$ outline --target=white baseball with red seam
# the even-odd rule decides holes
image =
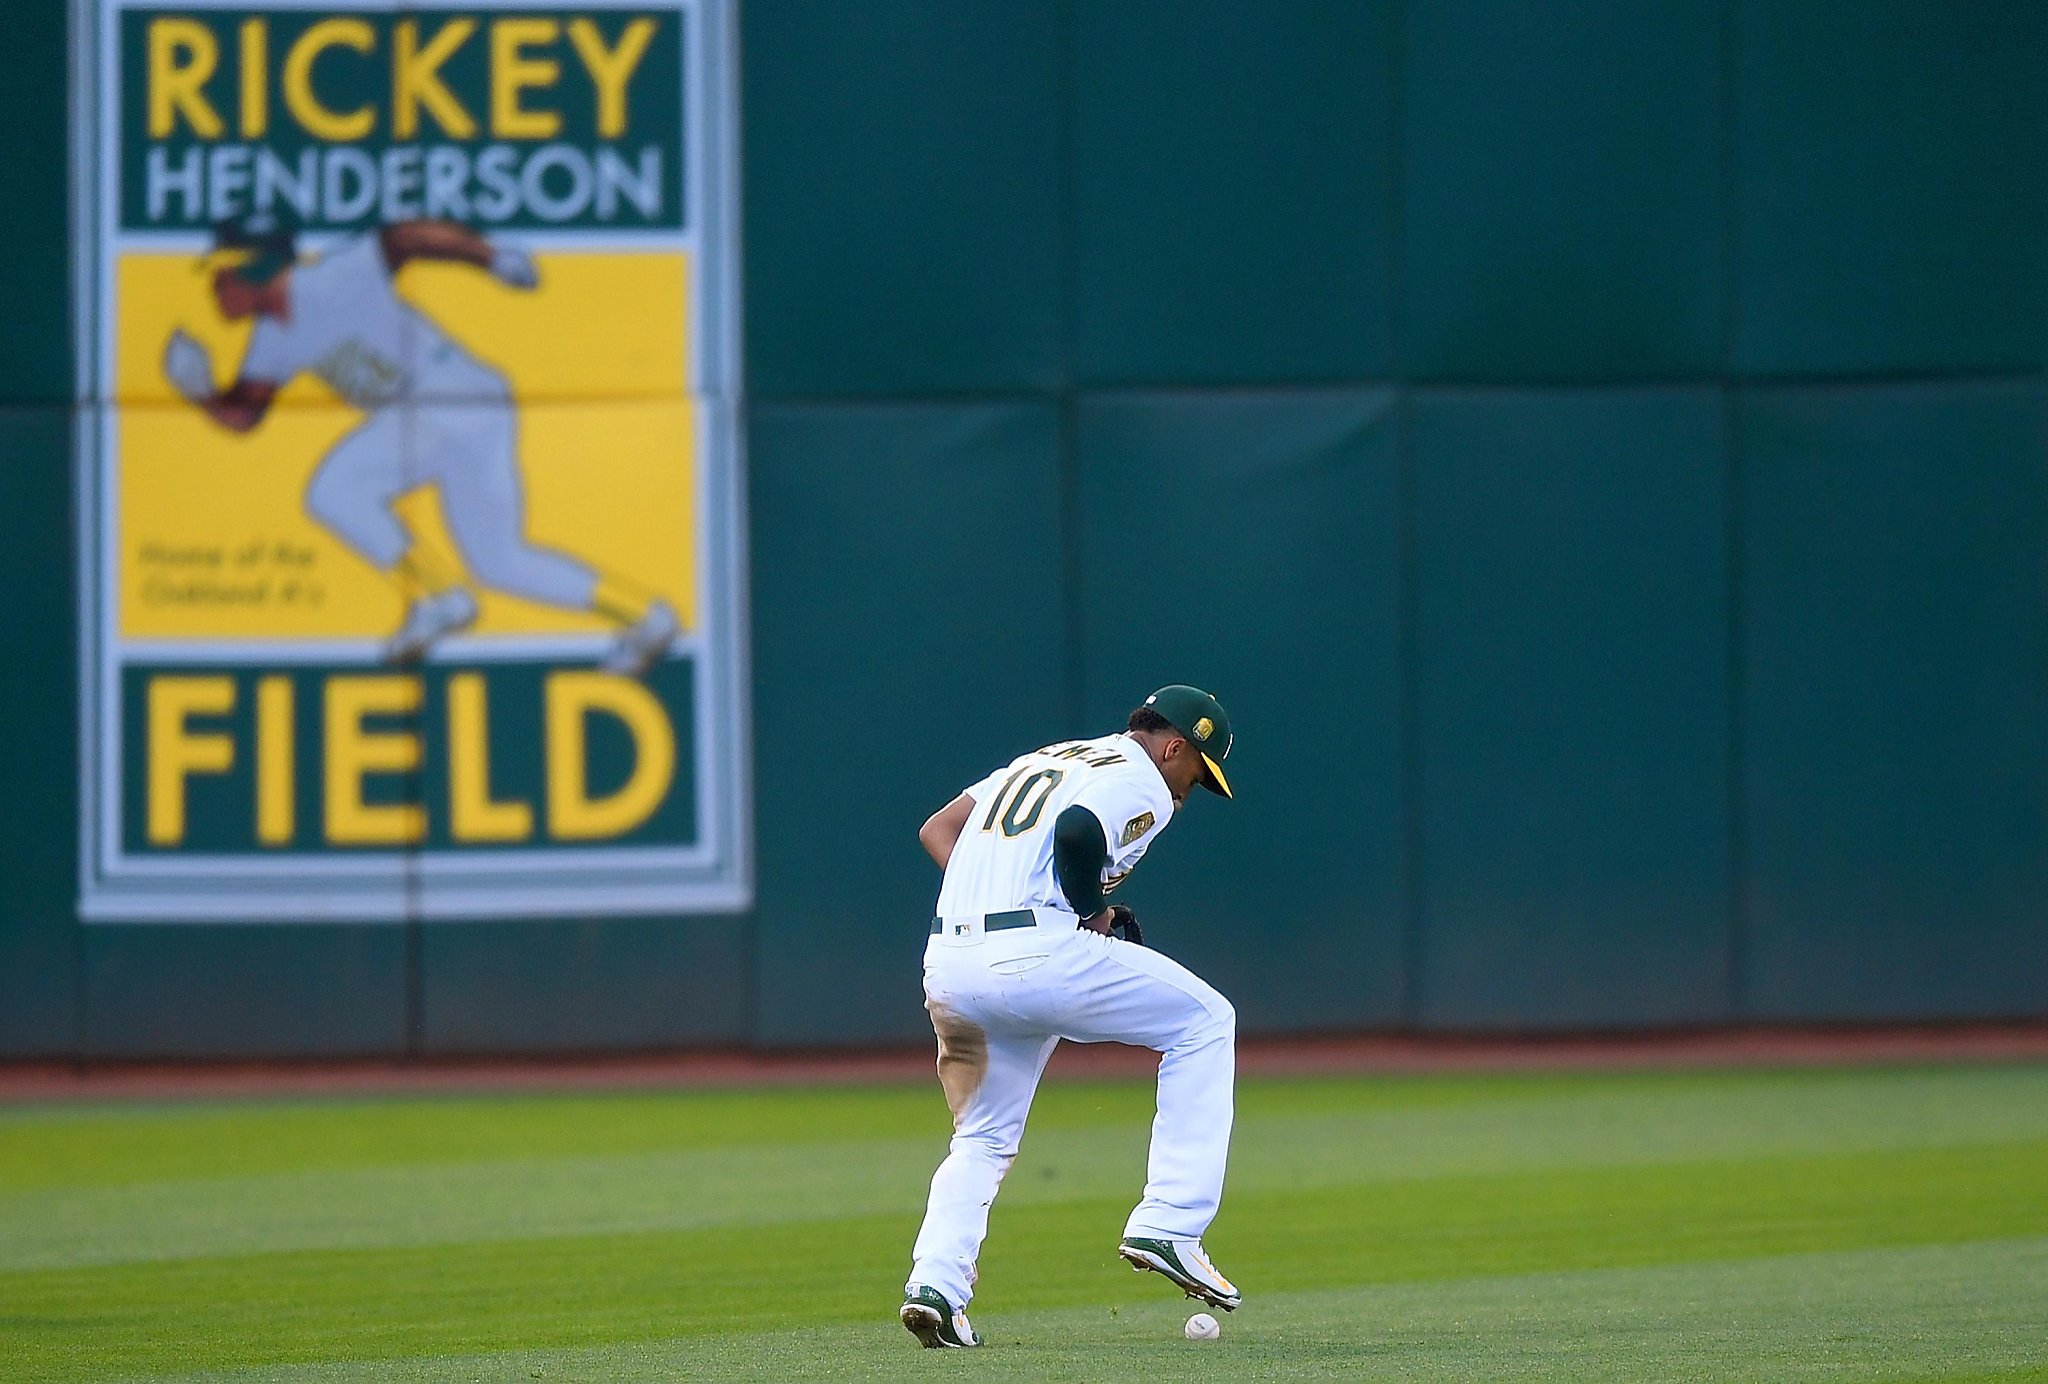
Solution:
[[[1189,1318],[1184,1326],[1184,1334],[1187,1339],[1197,1341],[1216,1340],[1220,1335],[1220,1325],[1214,1317],[1206,1313],[1196,1313]]]

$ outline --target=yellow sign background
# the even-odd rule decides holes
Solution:
[[[364,418],[309,375],[281,389],[268,415],[251,434],[231,435],[174,394],[159,368],[165,339],[179,325],[210,348],[219,384],[231,383],[250,329],[221,319],[193,255],[153,253],[119,255],[114,281],[119,631],[123,638],[175,640],[382,639],[396,627],[409,594],[306,516],[302,501],[307,481],[327,451]],[[541,287],[521,293],[461,264],[409,264],[397,278],[399,292],[511,383],[528,536],[672,603],[687,629],[696,627],[696,418],[685,385],[688,261],[682,252],[561,251],[535,254]],[[482,613],[473,633],[483,636],[605,632],[611,627],[597,614],[548,607],[476,586]],[[460,571],[432,486],[410,492],[395,508],[423,545]]]

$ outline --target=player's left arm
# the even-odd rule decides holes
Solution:
[[[975,807],[974,799],[964,792],[927,818],[918,833],[920,842],[941,870],[946,868],[951,854]]]
[[[1116,771],[1094,776],[1055,822],[1053,858],[1056,878],[1084,928],[1100,933],[1118,935],[1131,942],[1143,942],[1133,909],[1108,903],[1108,892],[1124,881],[1174,810],[1174,803],[1157,773]]]
[[[380,228],[379,242],[387,268],[394,275],[408,262],[419,260],[465,263],[484,269],[511,286],[530,289],[537,286],[538,274],[530,255],[513,247],[497,245],[477,232],[452,221],[422,219],[394,223]]]
[[[1053,858],[1055,876],[1071,908],[1081,920],[1083,926],[1105,934],[1108,929],[1103,873],[1110,860],[1106,833],[1094,810],[1077,803],[1065,808],[1054,823]]]

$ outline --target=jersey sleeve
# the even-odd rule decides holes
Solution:
[[[997,769],[964,789],[965,795],[978,805],[985,804],[993,794],[997,792],[1002,783],[1016,770],[1015,762]]]
[[[394,299],[396,290],[384,253],[381,238],[373,232],[354,237],[332,248],[318,260],[296,272],[304,276],[305,298],[310,309],[349,321],[365,305]]]
[[[271,385],[282,385],[306,367],[307,362],[296,359],[288,329],[268,318],[260,318],[254,325],[238,371],[238,379]]]
[[[279,386],[314,365],[322,350],[313,324],[324,321],[348,321],[366,302],[390,297],[395,293],[378,235],[368,233],[346,240],[315,259],[293,266],[289,290],[293,310],[288,322],[261,316],[252,330],[239,372],[241,379]]]
[[[336,246],[312,266],[342,294],[354,294],[383,291],[390,286],[391,276],[384,254],[381,237],[375,233],[364,233],[352,237]]]
[[[1173,813],[1172,797],[1150,764],[1132,766],[1132,771],[1098,775],[1077,795],[1076,802],[1093,813],[1101,823],[1109,851],[1109,873],[1120,875],[1129,871]]]

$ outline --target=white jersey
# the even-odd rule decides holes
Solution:
[[[242,378],[280,386],[303,370],[317,374],[346,402],[367,412],[403,402],[500,400],[510,393],[501,375],[472,356],[423,314],[396,294],[379,236],[372,233],[345,242],[317,260],[293,267],[287,284],[288,314],[284,319],[261,315],[254,326],[240,371]]]
[[[1057,879],[1053,859],[1053,826],[1063,811],[1077,804],[1091,811],[1101,825],[1110,855],[1102,876],[1105,890],[1114,889],[1132,871],[1174,812],[1174,802],[1165,781],[1141,744],[1122,733],[1090,740],[1063,742],[1023,755],[966,790],[975,806],[949,858],[936,910],[940,917],[956,917],[1038,906],[1073,911]]]

